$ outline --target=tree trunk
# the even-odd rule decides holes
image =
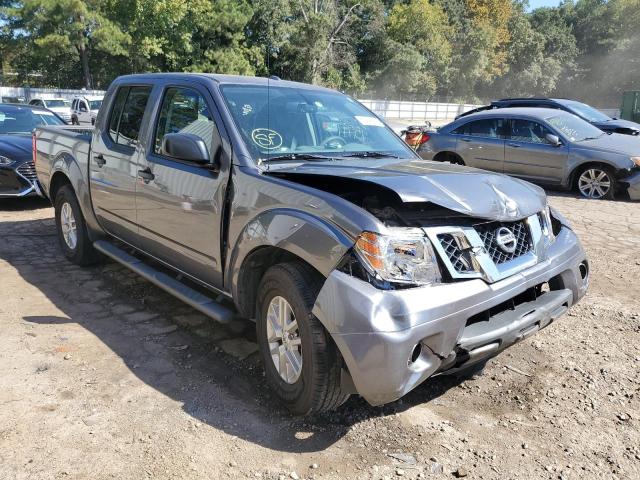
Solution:
[[[78,49],[81,60],[82,65],[84,86],[88,89],[92,89],[92,81],[90,69],[89,64],[88,51],[86,47],[83,42],[83,44],[79,45]]]
[[[87,46],[87,39],[86,39],[83,31],[78,31],[78,42],[76,46],[80,57],[82,66],[83,74],[83,79],[84,85],[86,89],[92,89],[92,79],[89,64],[89,52]],[[81,15],[78,17],[79,23],[84,24],[84,17]]]

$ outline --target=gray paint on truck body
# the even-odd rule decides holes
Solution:
[[[446,365],[445,360],[462,336],[467,318],[553,277],[567,279],[561,288],[570,290],[570,305],[582,296],[587,285],[576,276],[585,255],[575,235],[567,226],[535,265],[493,283],[481,278],[401,290],[384,290],[335,269],[363,231],[390,234],[390,228],[368,211],[342,197],[295,179],[341,179],[367,186],[374,192],[391,192],[401,203],[434,206],[471,218],[492,221],[515,221],[535,216],[547,207],[543,190],[525,182],[489,172],[422,161],[408,149],[405,159],[348,159],[315,164],[291,163],[256,166],[219,93],[220,83],[267,84],[267,79],[197,74],[156,74],[119,77],[110,87],[97,120],[92,140],[69,129],[43,128],[37,130],[38,177],[49,195],[53,175],[64,175],[75,190],[93,239],[121,237],[96,215],[89,174],[96,171],[94,145],[109,146],[104,137],[114,93],[120,85],[152,85],[152,90],[136,151],[138,155],[127,166],[132,172],[148,166],[156,173],[161,162],[152,158],[150,139],[163,89],[171,85],[191,85],[205,94],[217,123],[224,155],[210,196],[203,195],[204,224],[217,219],[210,235],[219,235],[220,253],[209,264],[204,256],[191,255],[189,262],[184,261],[186,253],[176,250],[173,259],[162,255],[172,251],[170,241],[158,248],[143,225],[120,225],[129,229],[127,243],[213,290],[232,298],[243,315],[252,317],[254,305],[245,303],[241,279],[255,254],[274,247],[312,265],[325,279],[313,311],[335,340],[359,393],[373,404],[394,400]],[[176,166],[179,171],[165,177],[171,197],[137,184],[129,201],[136,205],[138,193],[154,199],[158,208],[167,201],[165,223],[184,226],[175,205],[174,195],[189,184],[180,176],[190,174],[187,168]],[[550,299],[533,308],[540,312],[525,321],[540,326],[547,321]],[[412,348],[425,338],[421,363],[410,367],[407,363]],[[319,88],[278,80],[278,85],[314,89]]]

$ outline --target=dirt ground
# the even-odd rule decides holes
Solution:
[[[59,252],[50,208],[42,200],[0,202],[0,479],[206,479],[229,478],[273,479],[498,478],[640,478],[640,205],[621,201],[589,201],[552,193],[550,201],[570,219],[588,251],[593,273],[588,297],[556,323],[491,360],[483,376],[464,381],[441,377],[428,381],[400,401],[375,409],[354,395],[338,412],[309,418],[293,418],[278,406],[265,384],[252,333],[236,334],[221,327],[113,262],[84,269],[69,264]]]

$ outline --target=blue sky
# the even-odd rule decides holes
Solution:
[[[531,10],[540,7],[556,6],[560,4],[560,0],[529,0],[529,10]]]

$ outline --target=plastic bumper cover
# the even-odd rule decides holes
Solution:
[[[575,234],[569,228],[563,228],[556,240],[549,248],[547,260],[494,284],[487,284],[481,279],[404,290],[382,291],[358,279],[337,271],[332,272],[318,295],[313,311],[331,334],[343,357],[357,392],[374,406],[396,400],[439,371],[460,365],[460,353],[467,357],[463,359],[466,365],[486,358],[543,328],[562,314],[585,294],[589,279],[579,267],[587,258]],[[511,299],[535,286],[551,280],[553,290],[540,296],[534,301],[521,303],[513,310],[507,310],[484,321],[466,326],[469,318]]]

